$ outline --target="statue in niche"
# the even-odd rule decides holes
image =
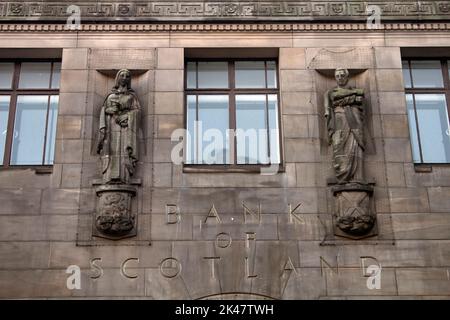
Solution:
[[[365,145],[364,128],[366,111],[364,101],[364,89],[353,88],[348,85],[349,79],[349,70],[340,68],[335,70],[336,87],[327,91],[324,98],[325,106],[325,113],[329,142],[332,148],[332,162],[335,175],[332,190],[335,197],[336,219],[336,225],[335,234],[355,238],[367,236],[374,227],[376,219],[372,209],[372,202],[373,188],[364,178],[364,157]]]
[[[325,116],[327,120],[328,138],[333,150],[333,166],[338,183],[341,184],[351,182],[364,182],[363,165],[363,156],[365,147],[364,134],[364,89],[355,89],[348,87],[349,73],[348,69],[336,69],[335,76],[338,86],[326,93],[325,102]]]
[[[99,139],[97,146],[97,153],[101,155],[102,165],[102,175],[104,184],[126,184],[130,182],[130,177],[133,176],[138,158],[138,153],[137,134],[140,106],[135,93],[131,88],[131,74],[129,70],[123,69],[117,73],[114,86],[111,93],[106,97],[100,114]]]
[[[132,199],[136,194],[137,190],[133,184],[139,184],[132,181],[138,160],[138,143],[139,115],[141,108],[135,92],[131,88],[131,74],[129,70],[123,69],[117,72],[115,79],[115,84],[110,94],[105,99],[100,113],[97,152],[100,156],[102,178],[96,189],[98,198],[93,230],[93,235],[109,239],[119,239],[136,235],[136,223],[132,208]]]

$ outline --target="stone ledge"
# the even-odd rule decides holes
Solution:
[[[7,24],[0,24],[0,32],[58,32],[71,33],[75,34],[81,32],[131,32],[135,33],[160,32],[259,32],[263,31],[268,32],[346,32],[350,31],[371,32],[406,31],[446,31],[450,30],[450,23],[429,22],[407,23],[381,23],[378,29],[369,29],[365,23],[285,23],[259,24],[244,23],[232,24],[219,23],[215,24],[198,22],[200,23],[176,24],[159,23],[153,24],[81,24],[79,30],[72,30],[66,29],[66,24],[28,24],[15,23]]]

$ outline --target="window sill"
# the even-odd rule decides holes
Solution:
[[[5,166],[0,166],[0,171],[6,171],[25,170],[34,170],[35,172],[35,174],[52,174],[53,172],[53,166],[30,166],[22,165],[19,165],[15,166],[11,166],[3,167]]]
[[[183,173],[256,173],[261,174],[264,167],[267,170],[269,170],[270,166],[264,165],[239,165],[235,166],[227,165],[183,165]],[[281,163],[275,173],[281,173],[285,172],[285,166]]]
[[[415,172],[420,173],[430,173],[433,171],[433,167],[439,167],[450,168],[450,163],[430,163],[432,164],[426,163],[414,163],[414,168]]]

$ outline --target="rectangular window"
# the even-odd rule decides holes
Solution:
[[[61,63],[50,61],[29,61],[24,62],[0,62],[0,164],[4,167],[21,165],[32,166],[52,165],[54,156],[57,114],[59,97],[59,87]]]
[[[408,117],[413,156],[414,163],[450,163],[450,127],[449,120],[450,98],[450,72],[448,60],[419,59],[403,60],[403,71],[406,90],[406,96]]]
[[[276,60],[255,60],[235,59],[237,60],[205,61],[187,61],[186,66],[186,78],[185,88],[186,98],[186,126],[188,133],[185,157],[185,164],[225,165],[229,167],[236,167],[248,165],[268,165],[281,163],[279,136],[278,90],[277,65]]]

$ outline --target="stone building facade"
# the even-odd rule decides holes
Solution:
[[[54,138],[54,159],[41,165],[13,164],[13,156],[5,156],[0,171],[0,298],[86,298],[122,297],[153,299],[249,298],[254,299],[448,299],[450,295],[450,164],[447,108],[450,104],[449,68],[450,54],[450,1],[291,1],[82,1],[76,3],[81,25],[72,31],[66,24],[77,10],[66,13],[71,1],[1,1],[0,6],[0,62],[20,64],[35,61],[61,62],[59,87],[47,95],[58,95],[56,134]],[[258,169],[215,167],[175,164],[171,155],[179,140],[171,141],[173,130],[187,127],[187,64],[204,59],[223,61],[257,60],[275,61],[277,105],[281,164],[276,174],[262,174]],[[101,106],[114,84],[116,72],[121,69],[131,70],[133,87],[141,105],[141,125],[138,134],[140,154],[136,169],[137,189],[131,209],[136,218],[136,235],[117,240],[94,236],[93,221],[98,200],[95,183],[101,176],[96,146]],[[336,67],[350,70],[350,85],[365,89],[366,123],[365,175],[373,184],[372,206],[377,220],[373,235],[356,239],[336,234],[335,220],[336,204],[329,178],[333,176],[331,148],[328,143],[323,94],[335,85],[333,74]],[[420,150],[415,147],[417,130],[425,139],[437,138],[426,129],[435,126],[436,117],[423,115],[406,98],[428,93],[445,97],[440,113],[444,140],[424,141]],[[426,92],[407,87],[410,75],[432,82],[434,67],[421,67],[415,76],[414,61],[442,61],[443,84]],[[378,5],[382,12],[380,25],[367,24],[367,6]],[[81,269],[80,288],[68,287],[74,266]],[[10,95],[9,110],[21,94],[19,90],[0,89],[0,95]],[[445,155],[437,160],[432,157],[439,148]],[[11,151],[18,132],[9,135]],[[414,115],[426,124],[416,126]],[[3,134],[7,140],[9,127],[5,125]],[[370,266],[376,266],[376,275],[370,273]]]

